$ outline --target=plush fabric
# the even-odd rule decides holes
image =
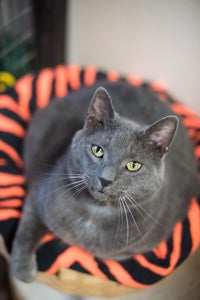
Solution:
[[[89,66],[84,68],[74,65],[66,66],[60,65],[53,69],[44,69],[35,75],[29,74],[18,80],[14,88],[9,90],[4,94],[0,94],[0,232],[3,236],[9,251],[11,248],[12,242],[18,222],[21,216],[24,199],[26,192],[26,185],[23,173],[23,165],[22,152],[23,142],[29,122],[33,114],[36,110],[46,106],[53,97],[62,98],[68,93],[72,92],[79,89],[84,85],[90,85],[99,80],[106,79],[110,81],[116,81],[120,79],[128,81],[135,86],[144,85],[156,93],[161,101],[166,101],[170,106],[172,110],[180,115],[188,131],[188,133],[195,145],[195,152],[200,166],[200,120],[196,114],[182,104],[176,101],[165,91],[158,84],[150,84],[132,76],[122,78],[117,72],[103,72],[98,70],[94,67]],[[191,199],[191,204],[187,216],[183,222],[178,222],[175,227],[169,239],[161,243],[149,253],[143,254],[138,254],[127,260],[122,262],[104,260],[104,261],[92,256],[88,253],[76,246],[69,246],[64,244],[58,239],[51,234],[46,235],[42,240],[37,252],[39,270],[51,274],[56,274],[60,267],[70,268],[82,272],[91,274],[102,278],[116,281],[124,285],[142,288],[155,283],[172,272],[178,266],[200,245],[200,197]]]

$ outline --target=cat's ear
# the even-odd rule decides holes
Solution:
[[[113,107],[111,98],[108,92],[103,87],[99,87],[95,92],[90,105],[88,112],[85,126],[93,128],[98,127],[103,127],[105,128],[114,118],[114,109]]]
[[[148,146],[150,146],[150,148],[161,156],[163,156],[168,150],[171,143],[172,143],[176,133],[178,125],[178,118],[175,116],[169,116],[163,118],[149,126],[145,128],[143,135],[142,141]]]

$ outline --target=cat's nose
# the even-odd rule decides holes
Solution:
[[[111,184],[112,182],[112,181],[104,179],[103,177],[99,177],[100,183],[101,181],[102,188],[104,188]]]

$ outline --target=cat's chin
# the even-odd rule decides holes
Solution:
[[[100,191],[94,190],[89,189],[89,193],[92,197],[93,198],[98,201],[102,203],[117,203],[117,202],[119,198],[119,196],[115,195],[111,195],[110,193],[110,195]]]

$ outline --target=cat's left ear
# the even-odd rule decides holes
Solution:
[[[178,118],[175,116],[167,116],[154,123],[145,129],[143,135],[144,133],[142,140],[145,144],[145,145],[150,147],[150,148],[161,156],[162,156],[168,151],[169,147],[173,141],[174,138],[177,130],[178,124]]]
[[[95,92],[91,102],[91,104],[88,111],[86,122],[86,127],[96,128],[97,127],[101,127],[105,128],[114,118],[115,112],[114,114],[114,109],[113,107],[111,98],[107,90],[102,87],[99,87]]]

